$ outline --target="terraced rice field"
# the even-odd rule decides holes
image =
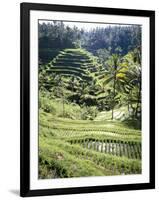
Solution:
[[[48,113],[42,112],[40,113],[39,132],[39,178],[60,178],[71,177],[94,176],[124,175],[129,174],[141,174],[141,131],[128,128],[120,122],[114,121],[100,121],[78,120],[74,120],[62,118],[56,118]]]
[[[46,75],[50,76],[48,75],[52,74],[61,75],[67,77],[75,77],[80,80],[83,81],[90,81],[94,80],[95,71],[98,75],[97,69],[98,71],[98,65],[97,61],[89,52],[79,49],[66,49],[64,50],[59,52],[59,53],[48,65],[47,63],[46,71]],[[43,85],[48,84],[50,84],[50,80],[47,80],[46,82],[39,80],[39,83]]]
[[[114,120],[112,120],[112,112],[110,102],[111,98],[110,93],[112,84],[107,84],[105,88],[102,86],[105,70],[103,66],[99,63],[97,58],[87,51],[83,49],[64,49],[58,53],[56,57],[46,65],[41,67],[39,71],[39,89],[41,92],[39,107],[39,179],[56,178],[77,177],[100,176],[122,175],[133,174],[141,174],[142,171],[141,166],[142,153],[141,136],[141,131],[138,129],[131,128],[131,124],[127,125],[122,122],[129,117],[129,112],[126,103],[122,105],[118,102],[118,106],[114,107]],[[89,111],[95,109],[91,112]]]

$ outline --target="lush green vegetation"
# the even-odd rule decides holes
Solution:
[[[141,167],[141,145],[141,76],[140,27],[136,26],[120,27],[97,28],[90,31],[81,30],[76,27],[72,28],[66,26],[61,22],[54,22],[54,24],[39,24],[39,109],[39,178],[59,178],[70,177],[93,176],[102,176],[128,174],[140,174],[142,170]],[[127,38],[123,43],[122,37]],[[105,36],[109,36],[106,41]],[[116,31],[117,39],[114,31]],[[46,58],[47,54],[49,58]]]
[[[141,45],[141,27],[136,25],[128,26],[109,26],[101,28],[98,27],[87,30],[78,28],[78,24],[73,27],[71,27],[65,23],[61,21],[54,21],[51,23],[39,23],[39,56],[40,62],[46,64],[50,61],[57,55],[59,50],[62,50],[68,48],[83,48],[92,53],[100,57],[103,62],[110,54],[116,53],[120,53],[121,55],[125,55],[130,51]]]
[[[39,154],[39,174],[40,178],[72,177],[109,175],[130,174],[136,174],[141,173],[141,135],[140,131],[135,131],[125,126],[120,122],[117,121],[113,122],[81,120],[73,120],[66,118],[58,118],[50,113],[47,113],[41,110],[40,113],[40,121]]]

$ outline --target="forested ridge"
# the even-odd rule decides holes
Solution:
[[[66,25],[62,22],[57,21],[53,21],[53,23],[45,23],[39,24],[39,48],[40,52],[39,53],[40,61],[43,63],[50,61],[52,59],[52,55],[56,56],[59,50],[67,48],[83,48],[91,52],[95,55],[118,53],[122,55],[126,54],[130,51],[136,48],[141,48],[141,27],[136,25],[130,26],[123,26],[125,27],[117,26],[109,26],[105,28],[92,28],[91,30],[87,31],[83,29],[79,29],[76,25],[72,28]]]

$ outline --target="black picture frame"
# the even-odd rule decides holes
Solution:
[[[45,195],[58,195],[65,194],[88,193],[102,192],[115,191],[134,190],[145,189],[155,189],[155,11],[143,10],[120,9],[114,8],[90,7],[77,6],[65,5],[59,5],[27,3],[21,3],[20,8],[21,14],[20,18],[21,22],[21,60],[20,64],[21,68],[21,80],[20,84],[21,102],[20,111],[21,109],[20,118],[20,130],[21,134],[20,145],[20,195],[23,197]],[[150,147],[150,179],[148,183],[125,184],[117,185],[109,185],[80,187],[51,189],[43,189],[31,190],[30,187],[30,75],[31,71],[29,61],[30,63],[30,54],[29,56],[30,48],[30,10],[43,11],[54,11],[67,12],[86,13],[114,15],[133,16],[148,17],[150,21],[150,35],[149,39],[150,43],[150,72],[149,76],[150,80],[150,114],[149,118],[150,124],[150,128],[149,133],[150,139],[149,143]]]

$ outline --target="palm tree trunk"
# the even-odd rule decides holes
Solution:
[[[112,121],[114,117],[114,109],[112,107]]]
[[[63,109],[63,118],[65,113],[64,100],[64,96],[62,96]]]
[[[116,84],[116,71],[114,77],[113,91],[113,99],[112,112],[112,121],[114,118],[114,110],[115,102],[115,98]]]
[[[139,84],[138,95],[137,103],[136,107],[135,116],[137,119],[138,110],[141,96],[141,84]]]

